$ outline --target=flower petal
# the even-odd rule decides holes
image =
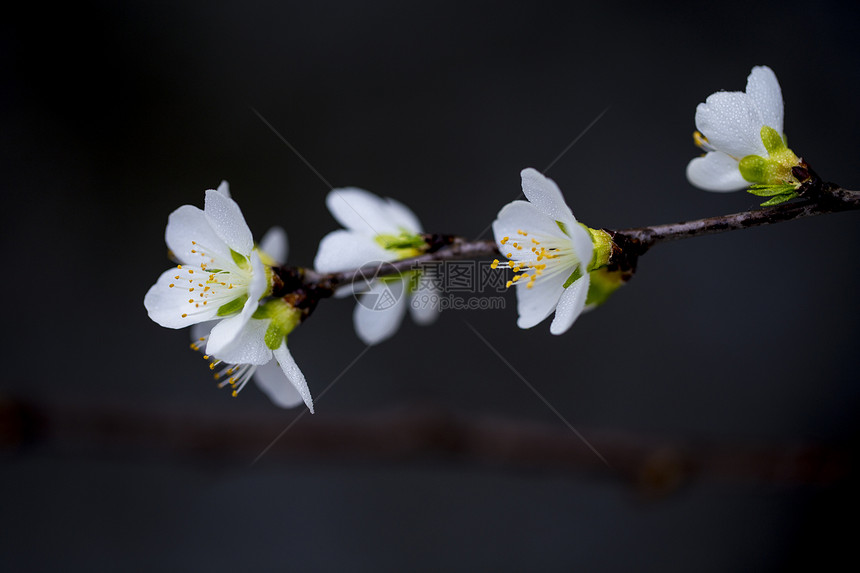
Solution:
[[[216,234],[202,210],[190,205],[184,205],[172,212],[169,216],[165,234],[166,244],[177,259],[184,264],[198,264],[204,262],[209,262],[210,258],[229,261],[234,266],[229,252],[229,248],[221,238]],[[206,253],[206,261],[201,256],[201,251]]]
[[[582,272],[587,275],[587,270],[592,260],[594,248],[591,236],[587,230],[580,224],[575,223],[567,227],[570,239],[572,243],[574,252],[580,262]]]
[[[312,414],[314,413],[313,402],[306,380],[302,372],[288,350],[286,342],[284,342],[278,349],[274,350],[273,354],[287,379],[299,394],[309,409]]]
[[[587,273],[574,282],[564,291],[559,300],[556,309],[556,313],[550,327],[550,332],[555,335],[560,335],[568,330],[582,312],[586,301],[590,281],[590,277]]]
[[[527,283],[517,283],[516,288],[519,317],[516,325],[523,329],[528,329],[540,323],[554,311],[564,291],[563,285],[570,274],[561,272],[543,276],[534,281],[532,288],[527,288]]]
[[[565,222],[570,219],[576,220],[566,203],[560,190],[554,181],[546,177],[535,169],[527,168],[521,172],[523,192],[528,200],[541,212],[553,220]]]
[[[330,233],[324,237],[320,243],[314,263],[314,267],[318,272],[327,273],[360,268],[365,265],[395,260],[398,256],[392,251],[387,251],[370,237],[358,231],[338,230]]]
[[[784,104],[780,86],[774,72],[768,66],[758,66],[753,68],[747,80],[746,92],[758,110],[763,124],[771,127],[781,134],[783,133]]]
[[[370,290],[362,295],[355,308],[353,316],[356,333],[362,341],[369,345],[375,345],[389,338],[395,334],[401,323],[406,312],[405,287],[404,281],[387,281],[377,280],[371,286]]]
[[[440,302],[441,290],[437,281],[422,276],[419,281],[419,289],[410,295],[409,307],[410,313],[414,322],[422,326],[426,326],[431,324],[437,320],[440,314]]]
[[[753,101],[747,94],[739,92],[718,92],[709,96],[705,103],[698,104],[695,119],[697,128],[714,148],[739,160],[748,155],[759,155],[766,156],[767,152],[762,142],[760,133],[763,121]]]
[[[239,314],[225,319],[213,328],[207,344],[207,353],[230,362],[236,362],[225,357],[237,351],[237,345],[246,326],[259,306],[259,301],[268,288],[268,280],[264,269],[257,252],[253,250],[250,256],[253,274],[251,283],[248,289],[248,298]],[[245,363],[258,364],[263,362],[254,362],[244,361]]]
[[[741,175],[737,161],[724,153],[717,151],[708,153],[703,157],[697,157],[690,161],[686,171],[688,180],[695,186],[705,190],[717,192],[728,192],[743,189],[751,185]]]
[[[229,189],[229,184],[226,180],[222,180],[217,189],[216,190],[224,196],[229,198],[231,197]]]
[[[536,256],[528,249],[519,250],[512,248],[512,243],[516,241],[518,236],[518,231],[523,230],[532,235],[548,237],[553,237],[564,240],[569,240],[554,220],[539,210],[529,202],[518,200],[510,203],[501,209],[492,225],[495,240],[503,254],[511,253],[516,260],[532,260]],[[500,242],[506,237],[510,240],[504,245]]]
[[[144,305],[151,319],[163,327],[177,329],[217,318],[217,307],[203,306],[196,307],[188,302],[189,298],[188,290],[175,279],[178,271],[175,267],[161,274],[155,285],[150,288],[145,296]],[[171,287],[171,283],[177,286]]]
[[[411,233],[422,233],[422,226],[416,215],[407,207],[395,199],[387,198],[386,201],[387,205],[386,208],[387,220],[399,231],[405,231]]]
[[[260,241],[259,249],[279,265],[283,265],[288,260],[288,240],[287,235],[283,228],[276,226],[269,229]]]
[[[247,257],[253,249],[253,237],[237,203],[215,190],[207,190],[206,194],[204,212],[214,231],[230,249]]]
[[[229,321],[234,321],[240,317],[236,316],[222,321],[212,329],[206,351],[210,355],[229,364],[266,364],[272,360],[272,350],[265,344],[265,335],[271,320],[250,319],[244,326],[233,338],[230,344],[217,352],[210,352],[211,341],[221,325]]]
[[[254,379],[259,387],[271,400],[275,404],[284,408],[291,408],[303,403],[303,398],[297,389],[287,380],[283,371],[277,362],[271,360],[267,363],[258,367],[254,374]]]
[[[339,188],[331,191],[326,198],[326,204],[333,217],[346,229],[368,236],[375,236],[390,232],[395,229],[387,219],[387,203],[379,197],[367,191],[357,188]]]

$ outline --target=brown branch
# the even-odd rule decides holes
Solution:
[[[850,475],[853,460],[851,451],[813,442],[793,441],[774,443],[726,443],[643,435],[639,432],[583,430],[592,445],[613,465],[609,470],[574,433],[559,424],[478,414],[458,414],[428,407],[408,407],[390,411],[346,415],[306,416],[296,421],[297,413],[271,409],[271,413],[198,414],[159,412],[150,408],[105,405],[33,404],[8,399],[0,400],[0,446],[26,454],[28,446],[37,446],[41,454],[116,456],[165,455],[183,461],[223,460],[235,464],[248,464],[291,423],[297,421],[266,453],[261,462],[303,459],[333,459],[391,461],[402,463],[441,456],[449,462],[485,465],[501,471],[546,471],[564,473],[584,473],[624,481],[652,497],[667,494],[696,479],[798,485],[829,485]]]
[[[625,271],[626,278],[630,278],[635,270],[638,258],[654,245],[660,243],[778,223],[819,215],[860,209],[860,192],[843,189],[836,184],[822,182],[813,173],[807,182],[798,190],[801,200],[754,210],[682,222],[617,230],[605,229],[613,238],[613,250],[610,260],[610,269]],[[372,278],[397,275],[411,271],[423,264],[442,261],[501,256],[494,241],[487,240],[469,241],[461,237],[429,234],[424,236],[427,251],[420,256],[384,263],[371,264],[357,269],[327,274],[299,267],[276,267],[273,295],[288,298],[295,306],[305,309],[308,315],[321,299],[331,296],[337,288]]]

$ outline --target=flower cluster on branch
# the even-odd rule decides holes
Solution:
[[[805,161],[788,148],[783,128],[783,98],[774,71],[764,66],[752,68],[744,92],[715,92],[696,108],[694,141],[706,154],[691,161],[686,171],[690,183],[705,190],[723,192],[744,189],[767,199],[760,210],[672,224],[621,230],[593,228],[577,221],[555,182],[531,167],[520,172],[526,201],[516,200],[502,207],[492,226],[495,241],[470,241],[454,236],[425,233],[417,216],[402,203],[355,188],[332,189],[325,202],[341,228],[323,236],[312,269],[287,265],[287,234],[274,227],[257,244],[226,183],[205,192],[204,209],[185,204],[169,216],[165,239],[176,266],[164,272],[146,294],[144,304],[151,319],[166,328],[192,327],[192,349],[202,352],[221,387],[230,386],[235,397],[251,379],[279,406],[290,407],[303,403],[313,412],[313,400],[305,377],[288,350],[287,338],[324,298],[354,295],[356,302],[353,318],[356,335],[367,345],[379,344],[394,336],[408,310],[416,324],[429,325],[439,316],[442,285],[424,264],[461,258],[494,257],[490,267],[497,273],[508,273],[502,283],[516,291],[519,328],[530,329],[554,314],[549,331],[557,336],[566,332],[583,312],[600,305],[633,275],[639,257],[658,242],[790,220],[807,216],[860,208],[860,194],[821,180]]]

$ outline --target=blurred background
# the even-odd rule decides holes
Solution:
[[[202,358],[188,349],[188,333],[162,329],[147,318],[142,302],[145,291],[169,264],[163,237],[168,214],[182,204],[203,205],[203,191],[226,179],[257,239],[273,224],[288,230],[292,265],[311,265],[319,239],[337,227],[323,203],[329,187],[256,115],[254,109],[333,186],[356,185],[409,204],[429,231],[477,237],[519,190],[522,167],[547,168],[579,219],[594,227],[623,228],[736,212],[760,203],[747,193],[713,194],[691,188],[683,173],[693,156],[694,106],[718,89],[742,90],[752,65],[769,64],[783,85],[788,143],[826,179],[860,188],[856,135],[860,127],[856,5],[838,2],[722,3],[472,3],[330,2],[160,3],[59,3],[9,15],[0,24],[3,193],[2,240],[10,271],[4,280],[5,372],[0,385],[1,560],[7,570],[229,570],[760,571],[828,564],[853,552],[857,498],[858,375],[858,214],[841,214],[658,246],[644,257],[634,280],[562,337],[550,336],[548,322],[528,331],[517,330],[514,292],[503,310],[446,312],[428,329],[406,321],[397,337],[367,351],[352,331],[352,300],[325,302],[290,338],[290,347],[317,398],[315,416],[278,409],[252,384],[235,399],[216,389]],[[608,468],[492,349],[494,349],[607,459]]]

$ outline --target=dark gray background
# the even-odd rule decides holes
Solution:
[[[276,411],[253,386],[235,400],[215,389],[200,358],[187,350],[187,333],[163,330],[146,318],[142,296],[168,263],[162,236],[168,213],[183,203],[202,205],[204,191],[226,178],[257,238],[274,223],[288,229],[292,264],[311,264],[320,237],[337,227],[323,204],[328,188],[250,110],[255,107],[333,186],[357,185],[410,204],[428,230],[476,236],[518,192],[522,167],[544,168],[608,106],[608,111],[550,171],[579,219],[593,226],[621,228],[733,212],[757,205],[749,194],[712,194],[694,189],[685,181],[696,104],[717,89],[741,90],[752,65],[770,64],[784,89],[789,144],[826,178],[857,189],[858,12],[851,3],[777,3],[519,3],[246,3],[234,6],[140,2],[46,6],[6,17],[0,27],[5,321],[3,399],[50,411],[78,408],[184,418],[214,420],[240,434],[240,420],[271,419],[274,432],[243,441],[226,456],[217,443],[187,456],[170,449],[170,430],[86,445],[57,432],[3,449],[0,558],[15,570],[98,569],[317,570],[543,570],[762,571],[794,564],[823,565],[850,551],[857,529],[836,522],[857,510],[854,473],[827,486],[698,478],[663,498],[647,500],[609,472],[489,464],[459,456],[420,455],[406,459],[289,451],[249,463],[299,411]],[[582,433],[657,437],[673,442],[780,444],[815,443],[853,453],[857,433],[858,229],[856,214],[842,214],[661,246],[646,256],[634,281],[562,337],[550,336],[547,323],[525,332],[516,328],[513,292],[504,311],[448,312],[430,329],[406,322],[397,338],[367,352],[319,402],[313,423],[419,405],[465,416],[497,416],[564,429],[562,422],[463,324],[467,319]],[[325,302],[289,343],[316,395],[363,350],[351,328],[352,301]]]

